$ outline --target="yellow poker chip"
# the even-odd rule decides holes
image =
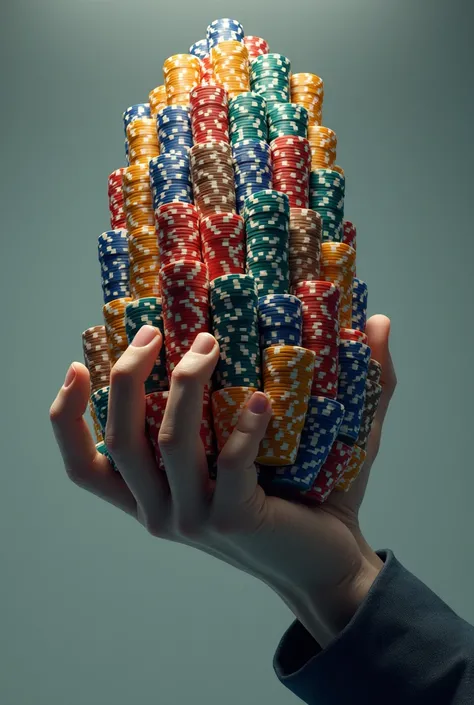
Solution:
[[[309,126],[316,125],[320,125],[322,121],[322,111],[324,96],[324,84],[322,79],[316,75],[311,73],[297,73],[290,76],[291,102],[304,106],[308,112],[308,122]]]
[[[342,477],[334,487],[334,491],[343,491],[347,492],[360,473],[367,455],[366,451],[355,445],[353,448],[352,454],[348,464],[344,471]]]
[[[189,94],[201,81],[201,63],[199,58],[189,54],[178,54],[170,57],[164,62],[163,69],[167,99],[167,105],[181,105],[188,106],[190,102]]]
[[[217,83],[223,86],[231,99],[241,93],[250,91],[250,69],[248,48],[242,42],[230,40],[221,42],[212,48],[211,53],[211,60],[213,72]]]
[[[324,242],[321,244],[320,265],[320,276],[321,280],[331,282],[337,285],[340,290],[339,320],[341,328],[352,328],[352,290],[356,257],[356,253],[354,249],[344,243],[334,242]]]
[[[311,148],[312,162],[311,167],[312,171],[323,168],[333,168],[336,160],[337,142],[337,137],[335,132],[329,128],[319,125],[308,125],[308,139]]]
[[[305,420],[314,372],[315,352],[298,346],[270,346],[263,351],[263,377],[264,391],[269,398],[272,406],[272,415],[265,436],[260,445],[257,461],[261,464],[278,466],[294,464]]]
[[[147,163],[150,159],[159,155],[159,145],[155,119],[150,117],[142,117],[135,120],[127,126],[127,135],[130,164]]]
[[[149,94],[149,98],[150,110],[151,117],[156,119],[156,117],[160,110],[167,106],[167,101],[166,86],[162,84],[153,89]]]
[[[125,307],[132,301],[132,297],[124,297],[106,303],[103,307],[103,311],[110,363],[112,367],[121,356],[126,349],[128,344],[125,327]]]
[[[218,452],[220,452],[236,426],[240,417],[241,412],[247,404],[254,393],[258,390],[253,387],[229,387],[224,389],[216,390],[212,395],[212,408],[214,427],[216,437]]]

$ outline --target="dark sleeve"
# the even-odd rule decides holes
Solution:
[[[474,628],[462,619],[425,585],[402,566],[390,551],[381,551],[377,554],[384,561],[384,565],[363,603],[345,629],[323,650],[300,623],[296,620],[282,638],[274,658],[274,669],[281,683],[309,705],[474,705]]]

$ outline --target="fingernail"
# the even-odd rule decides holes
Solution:
[[[268,406],[268,399],[264,394],[260,392],[256,392],[251,398],[247,406],[250,411],[256,414],[263,414],[267,410]]]
[[[67,372],[63,386],[66,388],[70,386],[74,380],[76,375],[74,364],[71,364]]]
[[[147,345],[153,341],[157,334],[157,329],[149,325],[143,325],[139,330],[132,341],[131,345],[135,347],[143,347]]]
[[[191,350],[193,352],[205,355],[210,353],[213,350],[215,343],[213,336],[208,333],[202,333],[198,334],[192,345]]]

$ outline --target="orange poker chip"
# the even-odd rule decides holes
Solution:
[[[160,111],[162,109],[168,105],[167,101],[166,86],[162,84],[153,89],[149,94],[150,113],[152,118],[156,119],[156,117]]]
[[[177,54],[170,57],[164,62],[163,69],[167,99],[167,104],[171,105],[175,104],[189,106],[189,94],[201,81],[201,63],[198,57],[188,54]]]
[[[355,264],[355,258],[356,254],[354,249],[344,243],[332,242],[321,243],[320,276],[321,280],[331,282],[337,285],[340,290],[339,320],[341,328],[352,328],[352,297],[353,275]]]
[[[352,454],[341,478],[337,483],[333,490],[347,492],[359,474],[365,461],[367,453],[357,445],[352,448]]]
[[[324,83],[322,79],[314,74],[308,73],[297,73],[290,76],[291,102],[299,104],[305,107],[308,112],[308,123],[310,126],[315,125],[320,125],[322,121],[322,109],[324,97]]]
[[[132,165],[139,163],[147,163],[150,159],[159,155],[159,144],[155,118],[142,117],[135,120],[127,126],[127,137],[129,148],[129,160]]]
[[[250,73],[249,52],[247,47],[241,42],[233,40],[220,42],[212,48],[210,56],[213,70],[217,83],[223,86],[226,90],[230,99],[241,93],[250,91]]]
[[[308,125],[308,140],[311,147],[312,163],[311,167],[312,171],[323,168],[333,168],[336,160],[337,140],[336,132],[326,127],[319,125]]]
[[[106,303],[103,307],[103,313],[105,321],[105,328],[106,332],[109,356],[111,367],[116,363],[126,349],[128,344],[125,327],[125,308],[128,303],[132,301],[132,297],[124,297]]]
[[[258,390],[253,387],[230,387],[215,391],[212,395],[212,408],[213,420],[218,452],[220,452],[236,426],[240,417],[241,412],[247,404],[254,393]]]

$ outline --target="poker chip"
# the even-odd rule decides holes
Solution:
[[[149,94],[150,116],[155,119],[160,111],[167,106],[167,99],[166,88],[163,83],[152,90]]]
[[[209,54],[209,46],[207,38],[201,39],[192,44],[189,50],[189,54],[191,54],[201,59],[206,58]]]
[[[201,86],[213,86],[217,85],[216,78],[213,69],[212,61],[210,55],[206,55],[208,56],[201,58]]]
[[[108,385],[96,390],[91,395],[91,401],[93,405],[97,419],[99,423],[103,438],[106,436],[106,431],[108,411],[109,393],[110,388]]]
[[[103,441],[100,441],[96,443],[96,451],[103,455],[108,459],[112,466],[114,470],[118,470],[117,469],[113,460],[109,452],[108,451],[107,447]]]
[[[125,308],[125,328],[128,344],[131,344],[135,336],[142,326],[149,325],[159,329],[164,342],[164,330],[162,316],[162,306],[161,299],[157,297],[147,297],[131,301]],[[164,343],[163,343],[158,357],[155,362],[152,370],[145,382],[145,392],[146,394],[156,391],[168,390],[169,386],[168,378],[166,368],[166,356]]]
[[[110,216],[110,226],[112,230],[126,229],[126,219],[124,201],[124,197],[122,187],[123,175],[125,171],[124,166],[112,172],[108,178],[108,196]]]
[[[282,136],[274,139],[271,143],[271,149],[273,165],[273,189],[288,195],[290,207],[309,208],[309,191],[311,152],[308,140],[301,136]]]
[[[291,136],[299,136],[305,138],[307,137],[308,123],[309,114],[305,107],[294,103],[273,103],[268,109],[268,134],[270,143],[278,137]]]
[[[156,459],[159,467],[163,469],[164,464],[158,441],[158,435],[160,430],[169,396],[169,391],[157,391],[146,395],[146,407],[145,414],[146,432],[154,450]],[[202,416],[200,431],[200,436],[207,456],[215,456],[215,448],[212,430],[212,417],[210,396],[209,392],[206,388],[203,395]]]
[[[365,401],[359,433],[356,443],[360,448],[366,450],[367,448],[369,437],[378,407],[383,389],[381,385],[368,377],[366,381],[365,390]],[[370,361],[369,363],[369,370],[370,368]]]
[[[368,336],[362,331],[357,329],[349,328],[340,328],[340,332],[339,336],[341,341],[344,340],[351,340],[359,342],[366,344],[368,343]]]
[[[129,152],[129,164],[147,163],[152,158],[159,154],[159,146],[155,120],[150,117],[143,117],[133,120],[127,127],[127,136]]]
[[[261,350],[271,346],[287,345],[302,347],[302,303],[296,296],[289,294],[271,294],[258,298],[258,320]]]
[[[195,144],[210,141],[216,141],[229,142],[228,119],[228,102],[226,90],[221,86],[214,86],[200,85],[193,90],[190,95],[192,133]]]
[[[351,457],[347,465],[341,478],[337,483],[334,488],[335,491],[342,491],[347,492],[359,475],[367,455],[366,451],[357,445],[353,446]]]
[[[127,136],[127,128],[134,120],[143,118],[147,118],[151,117],[150,107],[150,103],[139,103],[141,104],[136,104],[129,107],[123,112],[123,120],[125,136]]]
[[[382,367],[380,363],[374,359],[372,357],[369,361],[368,372],[368,379],[379,384],[381,384]]]
[[[350,221],[343,221],[343,234],[342,241],[347,245],[351,247],[356,251],[356,234],[357,236],[356,226]]]
[[[337,137],[334,131],[329,128],[319,125],[308,125],[308,138],[311,148],[312,159],[311,170],[325,169],[327,168],[332,169],[335,163],[337,146]]]
[[[212,414],[218,452],[220,452],[232,433],[238,422],[242,411],[257,390],[255,387],[227,387],[213,392],[212,397]]]
[[[269,109],[275,103],[288,103],[290,99],[290,82],[291,64],[289,59],[281,54],[271,53],[267,53],[251,60],[250,65],[250,82],[251,90],[263,96]]]
[[[88,370],[90,375],[90,379],[91,393],[99,389],[108,385],[110,380],[110,364],[105,326],[101,325],[87,328],[82,334],[82,340],[84,363]]]
[[[290,212],[289,235],[289,260],[290,286],[292,290],[299,282],[317,280],[319,279],[320,261],[320,252],[322,233],[321,216],[311,209],[291,207]]]
[[[243,218],[235,213],[215,213],[200,219],[200,229],[203,259],[207,267],[210,281],[227,274],[245,274],[245,228]]]
[[[98,254],[100,266],[104,303],[130,296],[129,277],[129,257],[127,235],[127,231],[123,229],[107,231],[101,234],[98,239]]]
[[[324,397],[310,396],[308,403],[308,408],[296,458],[294,465],[277,467],[272,480],[272,485],[281,485],[304,491],[311,489],[319,472],[326,461],[338,434],[344,415],[344,407],[335,400]]]
[[[189,259],[197,261],[201,261],[201,239],[199,227],[199,214],[194,204],[178,202],[172,202],[160,206],[155,212],[159,251],[161,267],[184,259]]]
[[[172,105],[176,104],[181,105],[188,106],[190,93],[201,82],[201,63],[199,58],[190,54],[177,54],[170,57],[164,62],[163,69],[168,105]]]
[[[263,465],[281,466],[295,463],[301,435],[304,427],[313,376],[315,356],[314,352],[299,346],[273,346],[262,350],[263,388],[272,405],[272,415],[258,451],[257,462]]]
[[[320,278],[325,281],[329,281],[337,284],[341,294],[339,310],[339,316],[340,326],[346,328],[352,328],[352,317],[353,313],[352,304],[353,271],[355,262],[355,251],[343,243],[339,242],[323,242],[321,246],[320,271]]]
[[[210,296],[212,331],[220,347],[220,353],[214,376],[216,388],[243,387],[251,387],[257,389],[261,388],[261,379],[257,303],[257,295],[253,278],[246,274],[227,274],[214,279],[210,284]]]
[[[322,238],[323,242],[342,242],[343,238],[344,199],[345,193],[345,179],[337,172],[331,169],[318,169],[311,172],[310,179],[310,198],[311,208],[320,214],[322,222]]]
[[[338,287],[333,283],[324,281],[305,281],[297,284],[294,288],[294,293],[302,302],[303,321],[302,338],[303,347],[313,351],[315,355],[314,373],[311,391],[311,396],[322,396],[334,399],[337,395],[339,367],[339,312],[340,292]]]
[[[190,107],[179,105],[170,105],[161,109],[157,115],[157,123],[160,152],[162,154],[166,152],[180,152],[188,150],[192,147],[193,141],[191,126]]]
[[[110,363],[112,368],[128,346],[125,330],[124,314],[126,305],[132,300],[129,296],[111,301],[103,306],[103,311]]]
[[[341,176],[345,178],[345,174],[344,170],[341,166],[337,165],[335,165],[331,168],[335,171],[338,172]]]
[[[243,92],[231,99],[229,103],[229,125],[231,141],[233,144],[247,140],[257,140],[266,142],[268,137],[267,116],[266,102],[262,95],[252,92]]]
[[[270,294],[286,294],[289,290],[289,260],[288,256],[289,240],[289,198],[285,194],[272,190],[262,190],[248,197],[245,202],[244,209],[244,217],[246,228],[246,270],[255,280],[258,296],[264,296]]]
[[[162,295],[162,301],[167,373],[170,378],[173,370],[184,355],[189,350],[197,335],[202,332],[209,332],[209,286],[206,266],[203,262],[185,258],[178,261],[167,264],[160,269],[160,283]]]
[[[246,200],[250,196],[262,191],[272,189],[272,183],[273,171],[270,148],[268,144],[261,140],[246,139],[241,142],[234,143],[232,146],[232,154],[234,167],[237,211],[242,214]]]
[[[251,35],[247,35],[243,37],[243,41],[248,51],[250,60],[259,56],[264,55],[269,53],[269,46],[267,42],[262,38],[257,36]]]
[[[352,327],[361,331],[365,331],[366,327],[367,318],[368,288],[366,283],[355,276],[352,283]]]
[[[207,41],[209,49],[210,50],[222,42],[234,41],[242,43],[244,39],[244,30],[241,24],[236,20],[229,18],[220,18],[211,22],[207,28]]]
[[[193,198],[190,174],[190,168],[189,151],[184,151],[166,152],[154,158],[149,161],[149,171],[153,201],[153,207],[155,211],[164,204],[176,202],[192,203]]]
[[[351,460],[354,447],[337,440],[333,445],[327,458],[323,466],[317,476],[311,489],[304,493],[304,497],[310,500],[320,503],[324,503],[343,476]]]
[[[149,168],[147,163],[134,164],[125,168],[123,175],[123,182],[122,186],[123,190],[127,227],[129,235],[135,235],[145,226],[150,227],[154,227],[154,215],[149,173]]]
[[[320,125],[322,121],[322,111],[324,96],[324,84],[322,79],[316,75],[311,73],[296,73],[291,75],[290,80],[291,102],[302,106],[307,110],[308,116],[308,125]]]
[[[362,342],[350,340],[341,340],[339,346],[339,370],[337,399],[345,407],[344,417],[339,434],[339,439],[350,445],[355,444],[359,435],[365,403],[365,392],[371,349]]]
[[[250,91],[250,70],[248,50],[244,43],[238,40],[221,41],[211,47],[210,52],[212,67],[217,83],[224,87],[230,99],[244,92]]]
[[[196,144],[190,151],[190,162],[192,183],[195,205],[203,217],[216,213],[234,213],[236,209],[234,179],[232,156],[230,144],[214,140]]]

